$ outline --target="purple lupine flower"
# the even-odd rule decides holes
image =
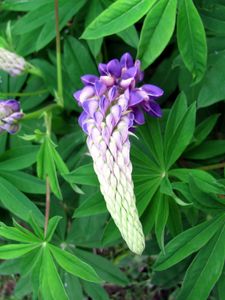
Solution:
[[[8,73],[12,76],[15,76],[19,75],[25,70],[27,63],[24,58],[12,52],[0,47],[0,70],[6,71]]]
[[[128,246],[134,253],[141,254],[145,245],[144,237],[135,202],[136,202],[133,189],[132,172],[132,166],[130,160],[130,148],[129,135],[133,130],[135,126],[144,124],[144,110],[148,114],[154,117],[161,117],[162,113],[160,107],[157,102],[158,98],[163,95],[163,90],[155,85],[145,84],[139,87],[137,85],[143,78],[143,73],[140,68],[140,60],[134,61],[129,53],[125,53],[120,60],[114,59],[105,64],[99,64],[99,70],[100,76],[90,75],[85,75],[81,77],[84,88],[74,93],[75,98],[83,109],[78,121],[84,132],[88,135],[87,144],[94,163],[94,168],[100,183],[100,188],[106,202],[107,207],[114,221],[121,233]]]
[[[14,100],[0,100],[0,133],[4,132],[2,131],[6,131],[11,134],[12,134],[16,133],[19,129],[19,127],[18,120],[22,118],[23,116],[23,114],[20,109],[20,104],[18,101]]]

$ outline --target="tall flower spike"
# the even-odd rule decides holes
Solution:
[[[0,47],[0,70],[2,70],[8,73],[12,76],[16,76],[21,74],[25,69],[27,64],[24,58],[16,54],[5,49]]]
[[[0,100],[0,133],[6,131],[11,134],[12,134],[16,133],[19,129],[19,127],[18,120],[22,118],[23,117],[23,113],[20,110],[20,104],[18,101],[14,100]]]
[[[141,254],[144,250],[145,244],[144,236],[141,223],[140,223],[136,206],[132,177],[132,167],[130,159],[130,151],[129,132],[134,131],[134,126],[144,124],[144,110],[153,117],[161,117],[161,111],[160,107],[156,102],[157,98],[163,95],[163,90],[154,85],[146,84],[141,87],[135,87],[143,78],[143,73],[140,69],[140,61],[134,61],[129,53],[125,53],[120,60],[114,59],[106,64],[99,64],[100,77],[89,75],[82,76],[82,81],[85,85],[83,89],[76,92],[74,96],[78,103],[84,110],[79,119],[79,124],[87,135],[87,145],[90,153],[93,159],[94,169],[98,177],[100,184],[100,188],[106,202],[107,208],[131,251],[137,254]]]

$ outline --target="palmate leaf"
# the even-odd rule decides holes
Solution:
[[[45,184],[44,181],[43,181],[38,178],[27,173],[21,171],[17,171],[9,172],[4,170],[0,171],[0,176],[1,176],[10,182],[18,189],[23,192],[33,194],[45,194],[46,190]]]
[[[167,139],[164,140],[165,144],[165,159],[167,167],[168,170],[181,155],[191,141],[194,133],[195,126],[196,110],[196,106],[194,102],[187,110],[184,116],[177,126],[173,132],[170,132],[171,135],[168,134]],[[172,123],[172,119],[171,117],[171,121]]]
[[[197,251],[207,243],[215,234],[219,230],[223,224],[224,220],[224,214],[220,214],[220,215],[209,221],[207,221],[185,231],[180,234],[173,239],[166,245],[165,250],[165,255],[161,252],[155,264],[155,270],[159,271],[164,270],[176,264],[193,253]]]
[[[23,220],[29,222],[30,214],[32,214],[36,221],[40,224],[42,224],[44,220],[44,216],[34,203],[30,200],[22,193],[8,181],[1,177],[0,178],[0,200],[4,207],[8,209],[9,211]]]
[[[30,166],[35,163],[38,150],[38,146],[21,146],[14,149],[10,149],[0,156],[0,170],[2,170],[11,171],[24,169]]]
[[[185,275],[184,281],[180,292],[178,295],[177,300],[191,300],[193,299],[204,300],[208,299],[210,292],[219,278],[222,272],[224,266],[225,256],[225,242],[224,244],[225,236],[225,226],[223,226],[217,233],[199,252],[189,267]]]
[[[135,0],[131,1],[127,0],[118,0],[101,13],[86,29],[83,34],[81,38],[88,39],[94,39],[120,32],[125,29],[132,25],[144,16],[156,1],[154,0]]]
[[[89,265],[72,254],[66,251],[52,245],[49,245],[50,250],[52,254],[56,260],[59,265],[68,272],[76,276],[86,280],[89,281],[98,283],[102,281],[93,268]]]
[[[22,256],[33,250],[39,246],[39,244],[10,244],[6,245],[0,246],[0,259],[14,259]]]
[[[164,244],[164,233],[166,224],[168,219],[169,213],[169,208],[168,197],[162,194],[159,194],[159,196],[157,200],[157,205],[155,219],[155,231],[157,240],[160,248],[163,253],[165,253]]]
[[[43,143],[40,148],[37,157],[37,172],[39,177],[43,179],[45,179],[48,177],[50,183],[51,189],[53,192],[57,197],[57,198],[62,199],[61,189],[60,188],[57,175],[57,169],[61,175],[63,175],[69,173],[69,171],[66,165],[58,153],[55,148],[55,144],[51,141],[50,137],[46,136]]]
[[[92,266],[100,277],[104,280],[108,282],[114,283],[123,286],[129,284],[129,281],[125,274],[114,264],[110,261],[105,258],[83,250],[76,248],[73,252],[81,259]]]
[[[64,287],[58,272],[49,248],[46,244],[43,250],[42,262],[40,278],[41,282],[41,292],[45,300],[51,300],[56,299],[65,300],[69,300],[68,295],[67,295]]]
[[[3,224],[1,224],[0,229],[0,236],[10,240],[16,241],[24,243],[40,243],[41,241],[41,240],[28,230],[24,228],[18,224],[16,224],[17,226],[17,228],[13,227],[10,227]]]

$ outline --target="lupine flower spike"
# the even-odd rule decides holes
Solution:
[[[129,134],[134,130],[134,126],[144,124],[144,115],[143,111],[154,117],[160,117],[162,113],[160,107],[156,102],[157,98],[163,95],[163,90],[156,86],[148,84],[138,87],[135,86],[143,79],[143,73],[140,69],[140,60],[134,61],[129,53],[125,53],[120,60],[114,59],[105,64],[100,63],[98,69],[101,76],[89,75],[84,75],[81,79],[84,85],[83,89],[76,92],[74,96],[83,110],[79,118],[79,123],[83,130],[88,135],[87,140],[88,148],[94,163],[94,169],[98,177],[100,184],[100,188],[106,202],[107,208],[131,251],[137,254],[141,254],[144,250],[145,244],[144,236],[141,224],[139,220],[133,186],[132,175],[132,166],[130,160],[130,149]]]
[[[19,127],[18,120],[22,118],[23,117],[23,113],[20,110],[20,104],[18,101],[14,100],[0,100],[0,133],[4,132],[2,131],[6,131],[11,134],[12,134],[16,133],[19,129]]]
[[[2,70],[8,73],[12,76],[16,76],[21,74],[25,69],[27,64],[24,58],[12,52],[0,47],[0,70]]]

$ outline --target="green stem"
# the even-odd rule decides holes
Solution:
[[[40,117],[43,113],[52,111],[54,109],[59,108],[61,107],[57,104],[53,104],[49,105],[38,110],[31,113],[25,114],[22,120],[35,119]]]
[[[0,93],[0,97],[6,97],[10,96],[17,97],[23,97],[23,96],[25,97],[36,96],[46,93],[48,93],[48,90],[47,89],[43,89],[38,91],[32,92],[16,93],[12,92],[11,94],[11,92],[7,93]]]
[[[223,163],[213,164],[211,165],[198,167],[197,169],[206,170],[214,170],[218,169],[223,168],[225,167],[225,162],[221,162]]]
[[[55,19],[56,37],[56,53],[57,71],[57,77],[58,93],[58,97],[57,101],[59,105],[63,107],[64,106],[63,91],[62,71],[61,50],[60,38],[59,19],[59,9],[58,0],[55,0]]]

